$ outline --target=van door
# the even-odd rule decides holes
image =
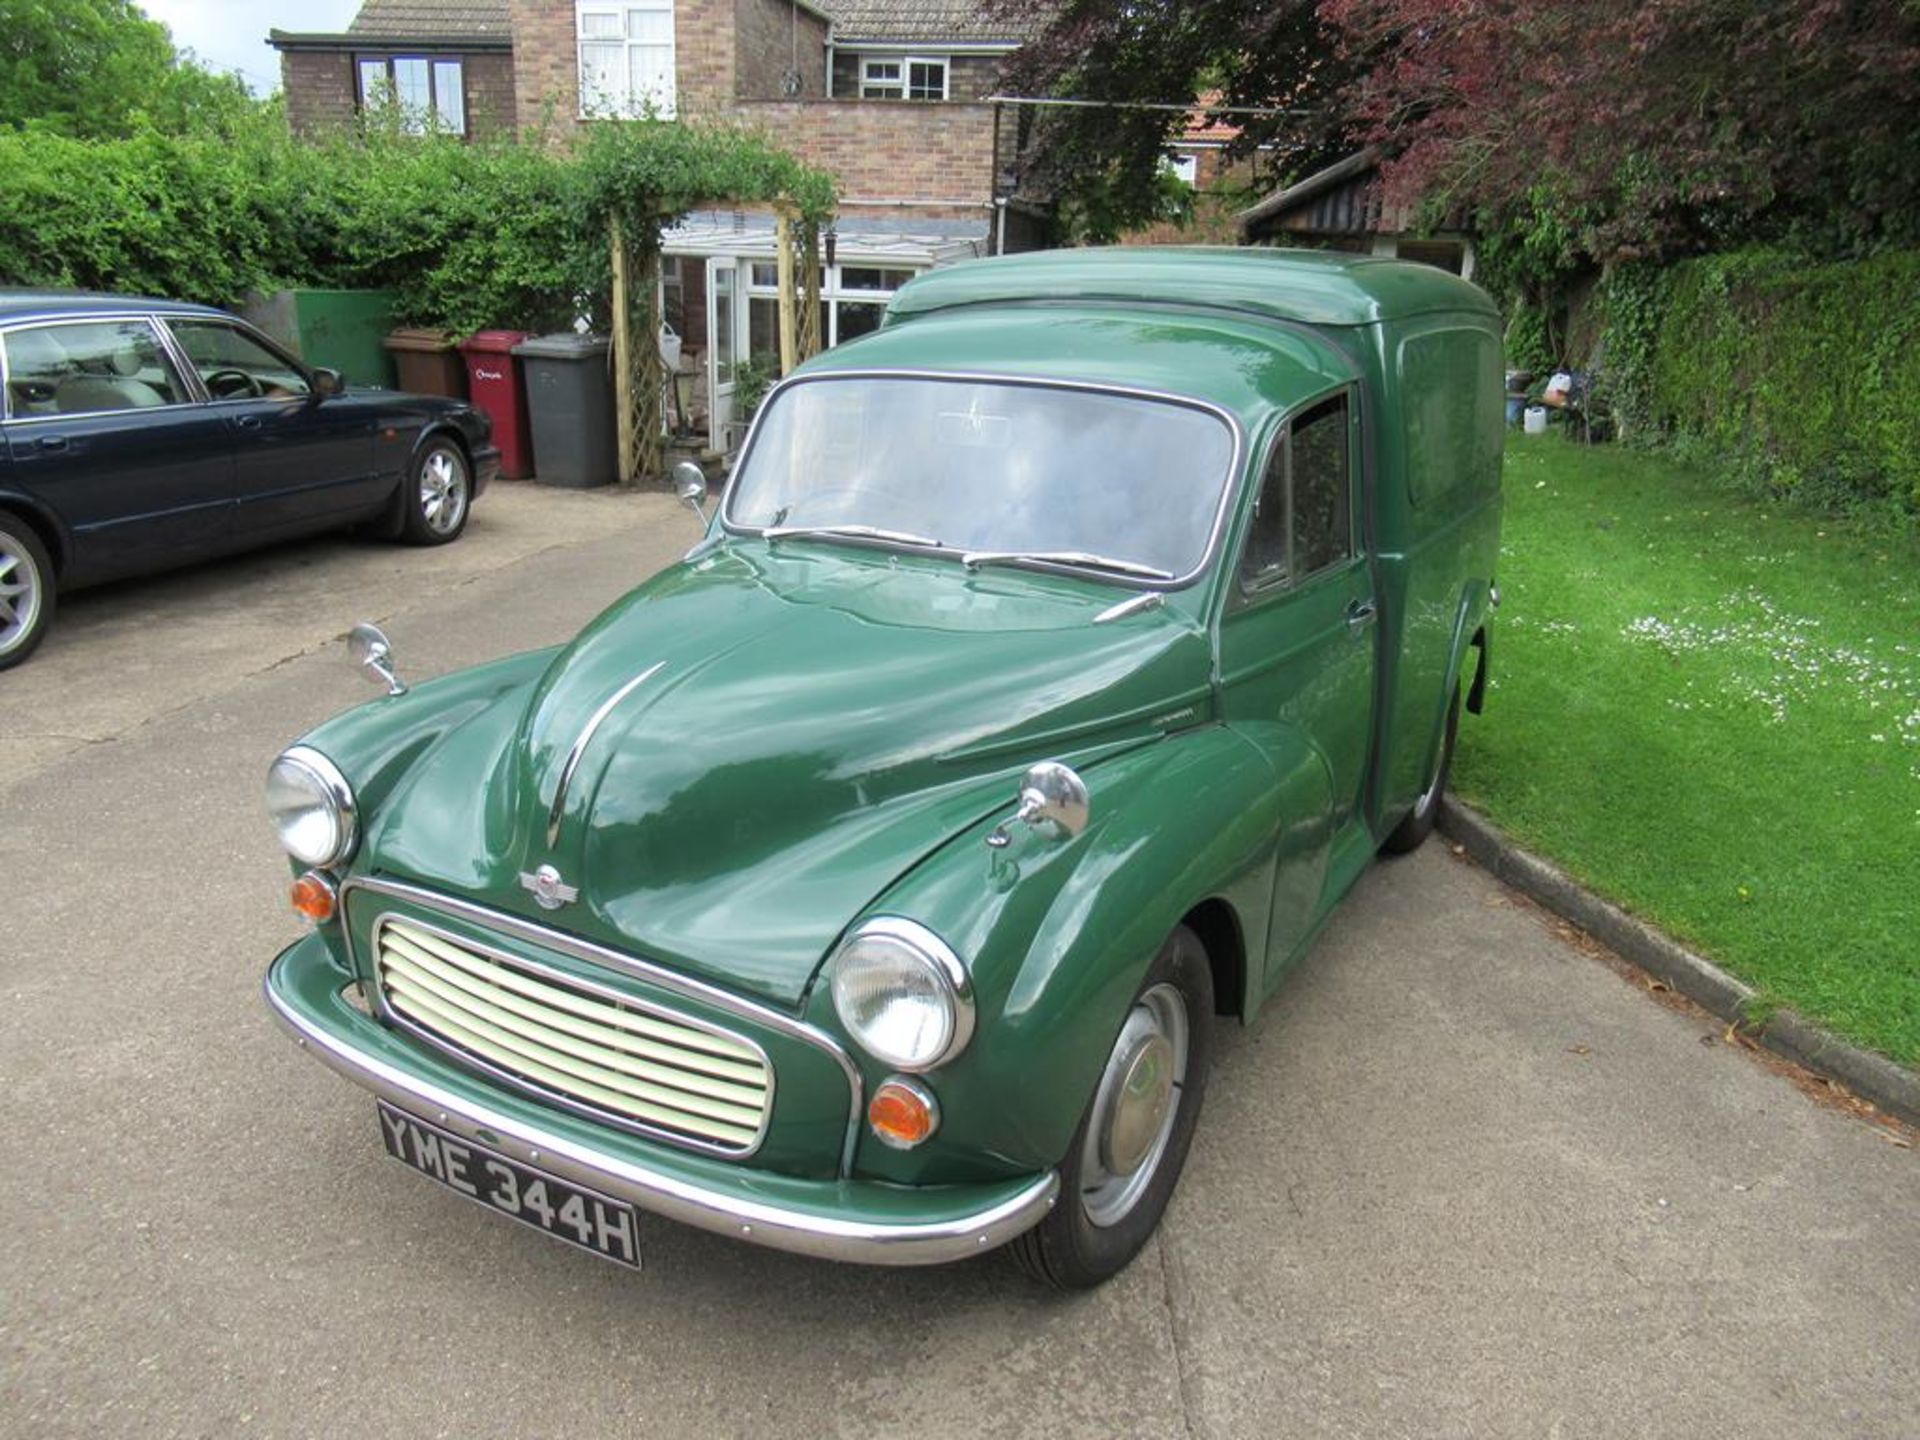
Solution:
[[[1268,986],[1335,896],[1328,894],[1333,843],[1351,826],[1366,824],[1361,808],[1369,767],[1377,657],[1377,599],[1356,516],[1357,406],[1349,388],[1298,411],[1273,445],[1220,624],[1220,696],[1225,719],[1271,754],[1279,768],[1288,822],[1280,838],[1266,980]]]

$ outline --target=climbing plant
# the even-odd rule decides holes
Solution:
[[[577,199],[585,224],[607,237],[609,317],[615,335],[621,410],[622,472],[626,478],[659,472],[662,462],[664,364],[657,346],[660,249],[664,229],[698,207],[738,202],[772,204],[796,218],[795,232],[814,239],[833,214],[836,196],[832,177],[783,152],[759,132],[716,124],[641,120],[592,126],[577,159]]]

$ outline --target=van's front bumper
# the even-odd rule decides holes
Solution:
[[[804,1255],[868,1264],[919,1265],[945,1263],[992,1249],[1032,1227],[1054,1204],[1059,1182],[1053,1172],[990,1185],[911,1187],[856,1180],[808,1180],[768,1173],[654,1146],[641,1147],[621,1137],[623,1155],[591,1140],[590,1128],[458,1069],[348,1004],[341,992],[346,982],[316,935],[286,949],[269,967],[264,986],[268,1006],[300,1047],[401,1110],[485,1148],[643,1209],[699,1228]]]

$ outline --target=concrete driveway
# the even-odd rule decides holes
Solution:
[[[1374,870],[1255,1027],[1226,1037],[1189,1169],[1158,1242],[1104,1291],[1066,1299],[1034,1291],[1001,1257],[925,1273],[867,1271],[802,1261],[643,1219],[644,1272],[633,1276],[461,1204],[382,1158],[371,1100],[293,1050],[258,1001],[261,967],[296,931],[258,792],[267,761],[305,726],[369,694],[337,640],[355,618],[388,622],[404,672],[418,676],[559,638],[696,537],[692,520],[663,497],[570,494],[501,485],[452,549],[428,554],[334,539],[72,600],[39,658],[0,679],[0,1142],[0,1435],[996,1436],[1913,1435],[1920,1410],[1920,1158],[1722,1043],[1713,1025],[1657,1005],[1439,844]]]

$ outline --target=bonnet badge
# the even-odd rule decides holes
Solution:
[[[544,909],[555,910],[578,899],[578,888],[565,884],[559,872],[552,864],[544,864],[531,873],[523,872],[517,877],[521,886],[531,892],[538,904]]]

